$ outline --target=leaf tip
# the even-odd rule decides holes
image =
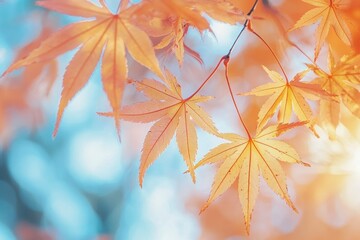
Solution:
[[[121,138],[120,129],[117,128],[117,137],[120,144],[122,142]]]
[[[193,167],[189,168],[186,172],[183,173],[190,173],[192,181],[195,185],[196,182],[196,179],[195,172]]]
[[[59,112],[57,118],[55,125],[54,130],[52,134],[52,137],[54,140],[57,135],[59,129],[60,123],[62,116],[62,112]]]
[[[184,174],[188,174],[189,173],[189,169],[187,169],[187,170],[182,173]]]
[[[312,166],[308,163],[300,161],[300,164],[306,167],[310,167]]]
[[[139,185],[141,189],[143,186],[143,176],[141,175],[139,175]]]
[[[289,207],[291,207],[294,212],[299,213],[299,212],[292,201],[291,200],[287,195],[286,199],[286,203],[287,203]]]
[[[207,201],[201,209],[200,208],[199,215],[203,213],[209,206],[209,204]]]
[[[194,173],[191,174],[192,181],[195,185],[196,183],[196,178]]]
[[[250,221],[246,220],[245,223],[245,227],[246,233],[249,237],[250,233]]]
[[[299,212],[295,206],[293,205],[292,207],[293,211],[297,214],[299,214]]]
[[[114,119],[115,123],[116,131],[119,142],[121,143],[121,133],[120,120],[119,115],[120,115],[119,113],[115,113]]]

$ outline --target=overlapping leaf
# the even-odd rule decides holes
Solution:
[[[201,62],[201,59],[198,53],[193,50],[184,43],[185,36],[190,26],[191,26],[197,29],[201,32],[210,28],[208,21],[202,16],[203,13],[207,14],[213,18],[220,21],[232,24],[239,22],[245,18],[242,12],[229,1],[227,0],[195,1],[191,0],[171,0],[167,1],[155,0],[146,0],[138,10],[145,14],[151,14],[157,16],[157,25],[152,21],[152,25],[156,30],[149,29],[150,33],[155,32],[159,35],[159,24],[163,25],[165,21],[164,18],[167,19],[167,25],[171,27],[171,32],[164,28],[166,32],[160,42],[156,47],[158,50],[170,46],[176,57],[180,65],[182,64],[185,52]]]
[[[52,10],[67,14],[91,19],[87,21],[78,22],[65,27],[48,38],[44,39],[40,47],[31,52],[28,56],[12,64],[6,72],[7,73],[19,68],[25,66],[35,63],[45,62],[77,47],[81,46],[69,64],[64,75],[62,94],[57,117],[57,121],[54,134],[57,132],[64,110],[70,101],[76,94],[87,82],[102,55],[102,78],[103,86],[114,112],[118,113],[121,106],[121,102],[125,83],[127,78],[127,62],[125,54],[125,48],[136,61],[148,68],[158,75],[162,75],[150,40],[146,33],[131,23],[127,11],[125,10],[115,14],[111,13],[104,1],[100,1],[101,7],[85,0],[65,0],[61,1],[53,0],[45,0],[43,1],[38,1],[37,4]],[[119,132],[119,120],[116,113],[115,118],[117,128]]]
[[[245,219],[247,233],[249,233],[251,216],[259,190],[259,176],[261,174],[271,189],[277,194],[284,199],[289,206],[296,211],[296,209],[288,194],[285,175],[279,162],[307,164],[301,162],[297,153],[291,146],[282,141],[272,139],[295,127],[303,125],[304,121],[299,123],[273,125],[258,132],[254,138],[250,137],[246,138],[235,134],[224,134],[224,138],[230,141],[230,143],[224,143],[213,149],[194,167],[196,168],[208,164],[222,162],[216,174],[209,197],[201,211],[205,210],[213,201],[227,190],[238,178],[238,192]]]
[[[57,63],[55,59],[42,64],[34,64],[30,67],[26,67],[22,73],[16,76],[7,77],[3,79],[0,84],[0,145],[7,145],[17,130],[23,127],[33,128],[39,124],[43,117],[40,110],[40,102],[42,102],[51,89],[57,77]],[[39,46],[43,38],[48,36],[52,31],[52,27],[53,21],[44,17],[41,19],[46,22],[43,27],[42,31],[38,37],[20,49],[16,59],[20,59]]]
[[[284,80],[280,74],[274,71],[270,71],[265,66],[264,69],[273,81],[272,83],[268,83],[257,87],[248,93],[243,95],[270,96],[261,108],[258,117],[258,130],[262,129],[279,108],[278,117],[278,122],[288,123],[291,119],[293,112],[297,116],[300,121],[305,121],[309,122],[308,126],[312,129],[313,121],[312,111],[305,97],[315,99],[321,96],[327,97],[330,95],[322,89],[320,85],[314,84],[308,84],[300,81],[306,73],[306,71],[300,73],[295,76],[293,80],[288,82]]]
[[[219,134],[210,117],[198,104],[209,100],[212,97],[196,96],[186,99],[182,98],[181,88],[178,84],[175,78],[170,72],[166,71],[166,76],[164,79],[166,85],[151,79],[146,79],[140,82],[133,82],[138,90],[143,92],[150,100],[149,101],[137,103],[123,108],[120,117],[126,120],[137,122],[149,122],[156,121],[147,134],[143,145],[139,175],[139,181],[141,186],[145,173],[148,168],[167,147],[176,132],[176,140],[180,151],[186,163],[192,178],[195,182],[194,163],[198,146],[197,139],[197,134],[195,129],[195,125],[214,135]],[[113,112],[105,115],[109,116],[113,116]]]
[[[291,30],[312,24],[320,20],[320,23],[317,29],[316,34],[315,59],[316,61],[321,48],[325,41],[331,27],[333,28],[337,35],[345,44],[350,45],[351,43],[351,33],[349,29],[346,21],[346,17],[342,12],[343,7],[344,9],[345,1],[343,0],[304,0],[302,1],[314,6],[316,8],[311,9],[301,17]]]
[[[184,43],[185,36],[189,28],[191,26],[180,18],[179,18],[173,22],[173,30],[160,41],[160,43],[155,46],[155,49],[163,49],[169,46],[171,46],[171,48],[175,55],[177,60],[178,60],[179,65],[182,65],[184,58],[184,54],[186,53],[193,57],[195,59],[202,63],[202,60],[200,56],[197,52],[193,50]]]
[[[21,74],[22,75],[15,77],[19,79],[21,85],[20,88],[23,88],[23,91],[29,93],[33,89],[34,89],[41,76],[43,77],[41,82],[42,85],[46,86],[46,91],[44,92],[48,95],[54,83],[57,78],[58,71],[57,60],[53,59],[43,63],[35,63],[30,66],[25,68]],[[52,21],[44,17],[42,20],[47,21],[45,26],[43,27],[42,31],[38,37],[29,43],[19,50],[19,53],[15,61],[17,61],[25,57],[35,49],[39,47],[44,38],[47,38],[53,32],[51,24],[53,24]],[[16,79],[9,78],[13,81]]]
[[[195,8],[204,13],[208,15],[212,18],[218,21],[230,24],[235,24],[241,21],[245,21],[245,14],[242,12],[243,11],[233,4],[234,1],[228,0],[189,0],[189,1],[194,7]]]
[[[356,117],[360,118],[360,93],[358,89],[360,82],[360,55],[353,54],[344,56],[337,62],[334,61],[331,50],[330,52],[329,50],[328,63],[329,72],[327,72],[315,65],[311,64],[306,65],[318,76],[313,82],[313,83],[322,85],[320,86],[335,98],[332,99],[320,98],[319,123],[327,132],[332,140],[336,137],[336,128],[339,123],[340,107],[340,98],[344,104]]]

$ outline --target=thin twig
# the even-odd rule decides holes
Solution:
[[[222,57],[217,64],[211,73],[204,81],[199,87],[196,91],[183,101],[186,101],[190,99],[196,95],[205,85],[211,78],[215,73],[219,67],[221,63],[222,62],[228,59],[229,59],[234,47],[235,46],[246,27],[249,22],[249,17],[251,16],[255,9],[258,3],[258,0],[255,0],[255,1],[252,7],[247,14],[247,18],[248,17],[244,23],[242,28],[234,41],[227,54]]]
[[[251,136],[249,131],[245,124],[241,115],[235,99],[230,83],[228,73],[228,66],[229,58],[227,58],[224,60],[225,70],[225,77],[228,88],[233,104],[235,108],[240,121],[244,128],[246,132],[249,139],[251,139]]]
[[[248,13],[247,12],[247,17],[248,17],[244,23],[242,28],[239,33],[232,45],[231,47],[226,55],[226,56],[230,57],[231,53],[232,53],[233,49],[235,46],[240,37],[247,26],[247,25],[249,22],[250,21],[249,18],[252,14],[256,7],[258,3],[258,0],[255,0],[255,1],[252,7]]]

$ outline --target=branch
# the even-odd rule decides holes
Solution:
[[[239,33],[232,45],[228,52],[225,56],[230,57],[231,54],[236,44],[246,27],[250,20],[249,19],[251,18],[249,18],[252,14],[256,7],[258,3],[258,0],[255,0],[255,1],[252,7],[247,14],[247,18],[248,17],[244,23],[242,28]]]
[[[199,87],[196,91],[187,98],[184,100],[186,101],[190,99],[196,95],[205,85],[211,78],[215,73],[219,67],[222,61],[223,63],[223,60],[225,65],[225,61],[229,61],[231,53],[232,53],[233,49],[247,26],[247,25],[249,22],[250,17],[254,11],[258,3],[258,0],[255,0],[255,1],[252,7],[247,14],[247,18],[248,17],[244,23],[242,28],[231,46],[227,54],[222,57],[221,58],[214,69],[213,70],[210,74]]]

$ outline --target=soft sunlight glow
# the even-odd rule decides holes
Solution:
[[[360,157],[360,131],[354,123],[355,129],[348,129],[342,124],[340,124],[337,129],[337,139],[333,141],[329,140],[324,132],[318,131],[321,135],[320,139],[311,138],[309,142],[309,147],[313,155],[312,159],[316,163],[312,166],[319,169],[320,173],[333,174],[344,176],[345,180],[342,193],[338,193],[345,205],[353,210],[360,211],[360,198],[354,197],[354,193],[360,189],[360,167],[359,163]]]
[[[144,210],[147,217],[156,231],[153,231],[153,239],[164,239],[162,240],[171,239],[177,240],[184,239],[193,239],[196,232],[196,223],[194,218],[190,214],[183,210],[181,210],[181,203],[178,197],[179,195],[176,191],[176,189],[172,183],[160,178],[153,178],[154,185],[152,190],[147,193],[148,199]]]
[[[217,42],[217,46],[220,48],[222,47],[227,49],[229,44],[229,39],[231,39],[235,36],[236,37],[238,33],[237,29],[235,32],[233,26],[231,25],[216,21],[212,21],[211,23],[211,27],[213,31]]]
[[[301,239],[360,239],[360,112],[360,34],[358,30],[360,0],[255,0],[249,1],[217,0],[0,0],[0,240],[42,240],[46,239],[75,240],[233,240],[256,239],[262,240]],[[320,137],[311,127],[313,123]]]

